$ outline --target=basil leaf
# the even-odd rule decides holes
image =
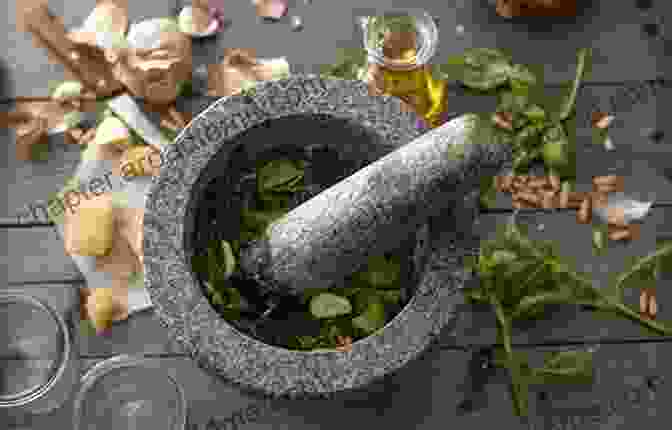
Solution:
[[[330,288],[326,287],[322,287],[324,288],[312,288],[304,290],[301,296],[301,302],[304,304],[308,304],[315,297],[321,294],[330,292]]]
[[[400,280],[401,272],[401,265],[397,257],[389,260],[382,256],[374,256],[369,258],[368,263],[365,270],[360,271],[353,275],[353,278],[357,278],[375,288],[397,288]]]
[[[266,164],[261,168],[259,170],[257,175],[258,181],[258,190],[260,194],[264,193],[266,191],[273,191],[277,188],[294,182],[297,178],[302,178],[304,174],[303,169],[298,168],[296,163],[291,160],[283,159],[277,159]]]
[[[339,49],[337,56],[338,60],[333,65],[324,65],[320,67],[320,75],[324,77],[328,77],[340,79],[355,80],[360,80],[360,70],[366,70],[367,64],[367,54],[365,49],[361,48],[355,48],[353,49]]]
[[[399,303],[401,299],[401,291],[399,290],[385,290],[377,292],[385,303],[394,305]]]
[[[233,253],[233,250],[231,246],[226,240],[221,240],[221,247],[223,255],[223,260],[224,274],[226,278],[230,277],[233,274],[236,267],[236,259]]]
[[[473,48],[466,51],[462,56],[456,57],[451,57],[445,65],[438,67],[445,79],[454,79],[460,81],[467,87],[481,91],[485,91],[492,90],[507,83],[512,69],[511,60],[509,56],[501,51],[487,48]]]
[[[364,313],[352,319],[352,325],[356,328],[360,329],[366,333],[371,334],[384,326],[386,322],[386,317],[384,305],[378,301],[372,301],[369,305]]]
[[[479,197],[481,206],[485,208],[491,208],[495,206],[498,192],[496,186],[496,177],[491,177],[483,176],[480,181],[480,197]]]
[[[310,313],[316,318],[321,319],[334,317],[348,314],[352,312],[352,307],[350,302],[348,299],[329,293],[322,293],[311,299],[310,306]]]
[[[566,171],[570,164],[570,150],[568,138],[563,127],[556,123],[554,126],[547,128],[542,137],[542,156],[545,166],[552,168],[557,171],[562,173]]]
[[[511,81],[511,85],[514,91],[521,91],[527,92],[529,88],[535,86],[537,82],[535,74],[531,70],[525,66],[518,64],[512,66],[509,70],[509,78]]]
[[[243,226],[256,232],[264,230],[273,222],[286,214],[286,210],[264,211],[260,211],[243,208],[241,212],[241,222]]]

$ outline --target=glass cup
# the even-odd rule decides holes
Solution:
[[[438,46],[438,28],[433,17],[424,10],[416,9],[392,9],[384,13],[383,16],[393,17],[404,16],[409,16],[414,18],[416,35],[416,55],[414,61],[401,60],[389,58],[384,55],[380,46],[371,44],[373,38],[371,32],[374,31],[370,24],[369,17],[358,17],[358,23],[362,29],[364,46],[368,56],[369,63],[374,63],[385,67],[392,70],[407,71],[416,69],[428,63],[435,54]]]
[[[10,329],[0,331],[0,409],[5,409],[9,415],[27,415],[48,413],[64,404],[69,397],[77,377],[76,362],[72,346],[72,334],[62,316],[48,304],[38,299],[20,292],[5,292],[0,293],[0,324]]]
[[[186,401],[182,388],[173,377],[160,369],[158,361],[140,357],[120,355],[96,364],[82,377],[82,386],[75,399],[74,412],[74,430],[128,430],[143,429],[184,430],[186,426]]]

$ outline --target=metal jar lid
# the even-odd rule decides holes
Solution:
[[[62,377],[71,358],[71,335],[63,318],[49,305],[28,295],[0,293],[0,324],[12,329],[0,331],[0,361],[0,408],[9,408],[28,407],[33,402],[44,397]]]
[[[94,366],[83,376],[81,388],[75,399],[74,410],[74,430],[126,430],[143,429],[182,430],[186,427],[186,400],[181,386],[172,376],[160,368],[158,361],[140,357],[120,355],[101,362]]]

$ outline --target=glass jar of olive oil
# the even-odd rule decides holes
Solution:
[[[369,66],[367,80],[377,93],[391,95],[401,99],[421,116],[430,127],[435,127],[443,123],[446,104],[446,86],[445,81],[434,78],[428,63],[435,54],[438,43],[438,29],[434,20],[427,12],[420,10],[392,10],[380,16],[359,18],[359,23],[363,31],[365,49],[367,53]]]

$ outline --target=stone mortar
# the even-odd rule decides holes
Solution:
[[[420,135],[416,127],[417,116],[404,110],[400,102],[393,97],[370,97],[364,82],[326,80],[312,76],[295,75],[287,79],[259,84],[253,96],[236,96],[220,99],[198,116],[178,137],[175,142],[162,150],[161,174],[154,182],[146,201],[144,221],[144,263],[145,283],[161,322],[181,347],[203,368],[218,375],[244,389],[277,397],[326,397],[341,391],[364,387],[373,381],[397,370],[422,353],[447,325],[455,321],[457,307],[464,301],[459,291],[469,277],[463,270],[461,256],[476,254],[480,240],[470,235],[477,212],[477,191],[458,197],[455,208],[428,220],[425,233],[417,236],[428,238],[427,243],[418,243],[418,250],[425,247],[429,251],[414,295],[400,313],[381,330],[354,343],[351,351],[293,351],[266,344],[240,332],[222,318],[209,303],[190,265],[190,206],[198,193],[204,169],[215,155],[233,151],[236,136],[269,120],[296,115],[328,115],[360,124],[380,138],[390,153]]]

